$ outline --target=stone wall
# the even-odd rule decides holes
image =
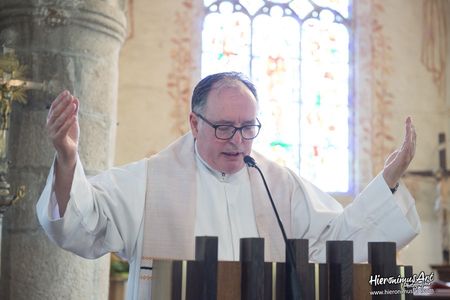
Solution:
[[[87,174],[93,174],[111,166],[114,155],[114,141],[116,125],[116,111],[119,53],[125,34],[125,8],[123,3],[114,1],[12,1],[2,0],[0,4],[0,43],[14,49],[21,62],[29,68],[26,74],[28,80],[45,84],[46,88],[27,92],[27,105],[14,105],[11,120],[10,156],[11,164],[9,178],[12,183],[26,185],[26,197],[6,212],[3,222],[1,281],[0,299],[108,299],[109,254],[97,260],[86,260],[59,248],[48,239],[37,220],[35,205],[46,181],[46,177],[53,159],[54,150],[46,135],[45,124],[50,103],[62,89],[67,89],[80,98],[80,118],[81,136],[79,152]]]

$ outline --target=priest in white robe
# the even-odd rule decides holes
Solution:
[[[151,285],[148,279],[152,273],[146,267],[151,267],[153,258],[193,259],[195,251],[194,246],[195,236],[219,236],[219,260],[239,260],[239,239],[245,237],[263,237],[265,241],[265,260],[270,261],[284,261],[284,243],[262,181],[255,169],[246,167],[243,161],[245,155],[252,155],[265,175],[288,237],[309,239],[311,261],[325,261],[325,241],[330,240],[353,240],[355,261],[367,260],[367,241],[395,241],[399,249],[407,244],[421,229],[414,201],[405,187],[398,182],[414,156],[416,135],[410,117],[405,122],[405,138],[402,146],[389,157],[382,172],[344,209],[337,201],[291,171],[272,162],[252,150],[252,141],[258,135],[261,125],[257,118],[257,95],[254,86],[240,73],[229,72],[211,75],[202,80],[193,91],[192,110],[189,116],[191,131],[153,157],[124,166],[108,170],[92,178],[86,178],[77,152],[79,135],[78,116],[79,100],[66,91],[60,94],[52,104],[47,120],[47,130],[56,150],[56,157],[48,177],[47,183],[37,205],[38,218],[50,238],[63,248],[87,258],[96,258],[110,252],[118,252],[129,260],[130,268],[127,299],[149,299]]]

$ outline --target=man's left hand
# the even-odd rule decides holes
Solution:
[[[412,123],[411,117],[408,117],[405,122],[405,137],[403,143],[401,147],[390,154],[385,163],[383,171],[383,176],[387,184],[391,189],[395,187],[400,179],[407,169],[415,154],[416,142],[416,133],[414,127]]]

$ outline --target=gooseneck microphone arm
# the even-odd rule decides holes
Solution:
[[[273,200],[272,196],[269,189],[264,176],[262,172],[258,166],[256,165],[256,161],[250,156],[248,155],[244,157],[244,161],[247,165],[247,166],[255,168],[259,173],[260,174],[267,192],[273,209],[276,216],[277,221],[282,233],[284,241],[285,241],[286,245],[288,245],[288,242],[286,233]],[[289,254],[293,255],[293,252]],[[287,250],[290,252],[291,249]]]
[[[264,176],[260,168],[256,164],[256,162],[251,156],[247,155],[244,157],[244,161],[248,167],[252,167],[256,169],[259,173],[262,179],[273,209],[284,240],[287,251],[286,263],[286,268],[288,268],[288,264],[291,268],[288,275],[289,279],[288,290],[286,294],[286,300],[300,300],[300,295],[299,286],[295,260],[294,259],[294,252],[292,246],[288,241],[286,233],[283,225],[275,205],[271,194]]]

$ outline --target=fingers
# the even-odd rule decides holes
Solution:
[[[57,114],[58,113],[58,109],[61,109],[61,106],[66,100],[70,96],[70,92],[66,90],[65,90],[58,95],[52,103],[50,107],[49,114],[48,112],[47,120],[51,118],[55,113],[55,110]]]
[[[54,101],[51,106],[50,110],[47,117],[47,127],[54,132],[58,131],[58,129],[62,126],[78,112],[79,101],[67,91],[62,92]]]
[[[72,110],[69,109],[62,114],[55,122],[55,124],[53,129],[54,135],[55,133],[55,138],[67,136],[69,130],[77,121],[77,112],[78,108],[76,104],[72,102],[71,106]]]
[[[47,122],[53,123],[56,118],[58,118],[61,114],[73,100],[74,97],[66,90],[58,95],[56,99],[53,102],[50,108],[47,118]]]
[[[416,132],[414,126],[410,117],[408,117],[405,122],[405,135],[403,143],[401,147],[397,150],[392,153],[387,159],[385,163],[385,167],[383,171],[383,176],[387,183],[391,188],[395,186],[398,181],[407,169],[413,158],[415,154],[416,142]]]
[[[46,127],[48,134],[54,145],[56,149],[63,149],[67,141],[67,137],[70,133],[69,132],[74,125],[77,126],[77,118],[79,106],[79,100],[73,96],[67,91],[64,91],[54,100],[51,106],[49,113],[47,117],[47,122]]]
[[[416,133],[411,117],[407,117],[406,121],[405,122],[405,132],[406,130],[404,143],[401,148],[405,148],[404,150],[411,161],[415,154],[416,142]]]
[[[411,122],[412,138],[412,156],[416,155],[415,154],[416,146],[416,142],[417,136],[414,125]]]

